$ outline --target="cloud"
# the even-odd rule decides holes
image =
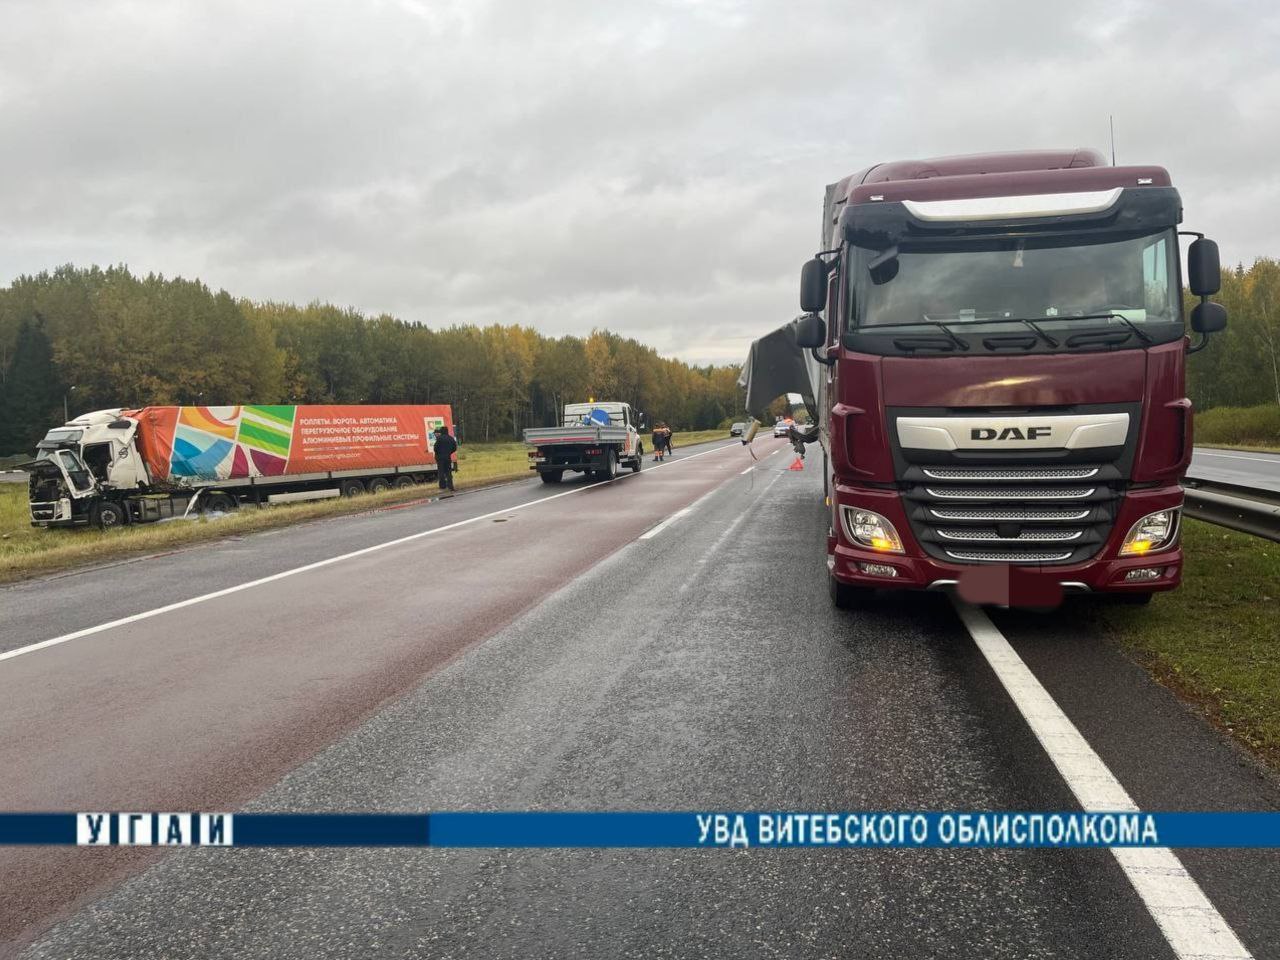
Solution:
[[[254,299],[325,300],[430,323],[520,321],[556,335],[605,325],[688,360],[737,361],[750,338],[794,314],[798,266],[816,248],[823,185],[872,162],[908,157],[1044,146],[1107,145],[1108,115],[1115,115],[1118,159],[1167,165],[1183,193],[1188,225],[1218,238],[1228,262],[1280,255],[1272,220],[1280,201],[1274,104],[1280,101],[1280,17],[1268,3],[1237,3],[1210,20],[1202,5],[1134,2],[1059,5],[997,2],[902,4],[887,10],[844,3],[649,2],[640,4],[463,2],[164,4],[102,0],[90,3],[9,3],[0,42],[0,211],[0,277],[69,262],[127,262],[137,270],[189,275]]]

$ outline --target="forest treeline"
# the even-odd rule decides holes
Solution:
[[[1245,407],[1280,404],[1280,259],[1260,258],[1248,269],[1242,265],[1223,270],[1221,292],[1213,298],[1226,306],[1229,316],[1227,331],[1213,336],[1208,347],[1190,356],[1188,366],[1188,393],[1198,411],[1220,406]],[[1195,300],[1187,296],[1188,314]]]
[[[64,268],[18,279],[0,291],[0,455],[29,451],[45,430],[63,420],[64,402],[72,414],[91,409],[152,404],[317,403],[450,403],[469,441],[515,438],[525,426],[552,423],[561,404],[594,397],[626,400],[655,420],[666,420],[678,429],[712,428],[742,413],[736,366],[699,367],[659,356],[654,349],[607,331],[553,338],[519,325],[430,327],[325,304],[256,303],[211,290],[199,281],[134,275],[125,267]],[[1197,409],[1280,404],[1280,261],[1265,258],[1224,271],[1219,299],[1229,311],[1229,328],[1188,360],[1188,392]]]
[[[126,267],[63,268],[19,279],[0,291],[0,455],[30,450],[48,428],[63,421],[64,400],[72,415],[88,410],[153,404],[320,403],[448,403],[469,441],[514,439],[525,426],[553,423],[560,405],[595,397],[628,401],[654,421],[663,419],[678,429],[713,428],[742,410],[736,367],[691,366],[610,331],[552,338],[520,325],[430,327],[325,304],[257,303],[212,290],[199,281],[133,275]]]

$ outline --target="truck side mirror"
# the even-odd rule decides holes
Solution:
[[[1195,306],[1191,312],[1190,321],[1191,328],[1194,332],[1207,335],[1223,330],[1227,323],[1227,310],[1221,304],[1210,301],[1203,301]]]
[[[1214,241],[1201,237],[1190,244],[1188,251],[1188,286],[1193,295],[1203,297],[1218,293],[1221,285],[1221,272],[1218,246]]]
[[[826,345],[826,327],[822,318],[815,313],[811,312],[800,317],[795,322],[795,336],[796,342],[799,347],[808,349],[819,348]]]
[[[817,313],[825,309],[827,298],[827,266],[820,258],[814,257],[802,266],[800,298],[801,310],[809,314]]]

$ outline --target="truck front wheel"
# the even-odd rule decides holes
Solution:
[[[126,522],[126,514],[121,504],[109,501],[105,501],[95,505],[91,512],[91,523],[101,529],[105,530],[123,527]]]
[[[845,583],[829,575],[829,585],[831,600],[835,607],[842,610],[849,610],[864,609],[870,605],[874,597],[874,589]]]
[[[563,470],[552,470],[539,473],[540,477],[543,483],[550,484],[557,484],[561,482],[563,477]]]

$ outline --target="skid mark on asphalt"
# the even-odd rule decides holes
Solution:
[[[623,482],[644,474],[633,473],[565,491],[377,544],[204,594],[0,653],[0,662],[192,606],[393,547],[511,513],[588,490],[594,490],[611,483]],[[667,463],[657,465],[650,470],[676,466],[710,454],[732,449],[734,445],[726,444]]]
[[[1138,811],[1138,806],[1001,633],[981,609],[955,601],[958,614],[982,654],[1085,812]],[[1183,960],[1217,958],[1239,960],[1252,956],[1174,853],[1167,848],[1114,848],[1110,850],[1177,956]]]

